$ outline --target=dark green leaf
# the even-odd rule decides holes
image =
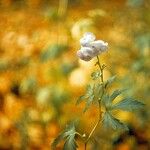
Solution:
[[[125,91],[125,89],[122,90],[115,90],[112,94],[109,99],[111,103],[117,96],[119,96],[121,94],[123,94],[121,93]]]
[[[81,102],[87,98],[87,96],[83,95],[79,97],[76,103],[76,105],[80,104]]]
[[[75,140],[75,134],[70,134],[70,136],[68,136],[66,140],[64,145],[63,150],[76,150],[78,146],[77,145],[76,141]]]
[[[87,99],[86,104],[84,111],[85,112],[88,110],[94,100],[94,95],[92,95]]]
[[[87,87],[86,94],[85,95],[89,96],[93,95],[93,90],[94,86],[92,85],[88,85]]]
[[[89,85],[88,84],[85,95],[80,96],[77,101],[76,104],[77,105],[83,101],[84,100],[89,98],[93,95],[93,91],[94,87],[95,86]]]
[[[115,80],[116,76],[113,76],[111,77],[107,80],[105,84],[105,88],[107,88],[108,84],[109,85]]]
[[[109,112],[105,112],[103,118],[103,120],[102,121],[105,127],[113,128],[114,130],[119,129],[123,129],[128,130],[127,126],[121,122],[121,121],[116,118],[113,117]]]
[[[95,100],[97,100],[101,97],[103,90],[103,85],[98,83],[99,84],[95,84],[94,88],[94,92]]]
[[[131,111],[139,109],[142,109],[144,106],[145,105],[141,102],[135,100],[131,98],[126,98],[121,101],[117,103],[112,106],[112,109],[120,109],[126,111]]]
[[[76,142],[75,141],[75,136],[76,132],[74,124],[73,123],[69,125],[68,125],[65,130],[61,133],[60,132],[60,136],[59,134],[58,136],[53,142],[51,146],[52,149],[54,150],[59,143],[61,141],[65,139],[64,150],[76,150],[77,146]]]
[[[55,44],[50,46],[42,52],[40,56],[40,60],[43,62],[45,62],[49,60],[53,59],[60,56],[64,51],[68,49],[69,48],[65,45],[61,44]]]
[[[110,106],[111,104],[109,100],[110,98],[109,94],[106,93],[102,98],[101,102],[103,106],[107,107],[106,108]]]

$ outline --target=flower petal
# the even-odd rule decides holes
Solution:
[[[99,52],[103,52],[107,50],[108,48],[108,43],[101,40],[96,40],[98,41],[94,41],[90,43],[90,47],[91,47],[99,51]]]
[[[92,43],[95,39],[96,38],[94,34],[90,32],[88,32],[83,35],[83,36],[80,40],[80,44],[83,46],[88,46],[91,41]]]

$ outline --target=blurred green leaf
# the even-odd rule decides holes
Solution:
[[[8,69],[10,66],[9,62],[7,60],[1,59],[0,62],[0,71],[4,71]]]
[[[65,139],[65,141],[63,149],[66,150],[76,150],[77,148],[78,147],[76,142],[75,139],[76,132],[74,124],[73,123],[71,124],[68,126],[67,126],[65,130],[61,133],[60,134],[53,142],[51,146],[53,150],[54,150],[59,143],[60,142]]]
[[[118,90],[112,91],[114,92],[110,95],[109,100],[111,102],[118,96],[124,92],[125,91],[127,90],[125,89],[121,89],[123,90],[116,89]]]
[[[96,71],[92,73],[91,76],[93,80],[94,80],[98,79],[101,75],[99,71]]]
[[[113,76],[109,78],[105,83],[105,88],[106,88],[111,84],[112,84],[116,77],[117,76]]]
[[[49,60],[54,59],[60,56],[61,56],[61,55],[64,51],[68,50],[68,47],[66,45],[60,44],[55,44],[50,46],[42,52],[40,56],[40,60],[43,62],[45,62]]]
[[[134,7],[139,6],[141,6],[143,4],[144,0],[127,0],[127,5],[130,6]]]
[[[67,75],[78,65],[71,63],[64,63],[60,65],[60,69],[64,76],[65,75],[66,76]]]
[[[26,78],[28,79],[23,80],[20,86],[20,89],[21,93],[25,93],[23,94],[28,93],[32,93],[36,92],[37,85],[37,81],[35,77],[31,76],[33,77]]]
[[[126,98],[124,99],[119,102],[115,104],[111,107],[112,110],[116,109],[120,109],[126,111],[133,111],[138,109],[142,109],[144,106],[144,104],[143,103],[138,101],[131,98]]]
[[[128,130],[128,127],[119,120],[118,119],[113,117],[110,113],[106,111],[104,114],[102,122],[105,127],[112,128],[115,130],[118,129],[123,129]]]
[[[92,95],[87,98],[85,107],[83,112],[86,112],[89,108],[94,100],[94,95]]]
[[[76,103],[77,105],[83,101],[84,100],[86,100],[86,104],[85,107],[84,112],[86,112],[88,108],[89,108],[92,103],[94,99],[94,85],[88,85],[86,91],[85,95],[80,96]]]

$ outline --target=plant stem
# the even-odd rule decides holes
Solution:
[[[95,125],[91,131],[88,137],[85,142],[85,145],[84,150],[87,150],[87,144],[94,132],[101,121],[102,119],[101,103],[101,100],[104,94],[104,88],[103,86],[103,91],[101,96],[99,100],[98,99],[99,109],[99,118]],[[103,70],[105,68],[102,68],[98,55],[97,58],[97,65],[99,66],[100,72],[101,75],[100,76],[102,85],[104,83],[103,74]]]

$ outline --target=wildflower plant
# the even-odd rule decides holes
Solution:
[[[92,139],[93,134],[98,126],[102,125],[107,128],[111,128],[115,130],[123,129],[124,130],[128,130],[128,126],[124,123],[122,122],[113,115],[114,110],[119,110],[132,112],[135,110],[144,108],[144,104],[141,102],[129,97],[126,97],[121,100],[116,102],[116,98],[126,91],[125,89],[114,89],[111,95],[108,91],[108,89],[114,81],[116,77],[117,76],[113,76],[108,79],[109,80],[104,81],[104,74],[103,72],[106,66],[103,64],[101,64],[99,56],[100,55],[108,50],[108,43],[101,40],[95,40],[96,38],[94,34],[89,32],[84,34],[82,38],[80,39],[81,49],[77,51],[77,55],[80,59],[85,61],[89,61],[96,58],[97,60],[95,66],[97,66],[98,70],[92,73],[91,75],[93,82],[87,86],[86,93],[79,97],[79,98],[76,103],[77,105],[81,103],[83,101],[85,101],[85,106],[83,112],[85,112],[89,109],[91,105],[96,103],[98,106],[99,112],[99,116],[97,121],[94,126],[91,130],[88,136],[84,133],[82,133],[82,134],[77,131],[74,123],[72,123],[65,128],[58,136],[53,142],[52,145],[52,149],[55,149],[59,142],[63,140],[65,141],[64,144],[63,149],[66,150],[77,150],[78,147],[76,139],[78,137],[82,139],[84,143],[84,150],[87,150],[87,146],[88,142]]]

